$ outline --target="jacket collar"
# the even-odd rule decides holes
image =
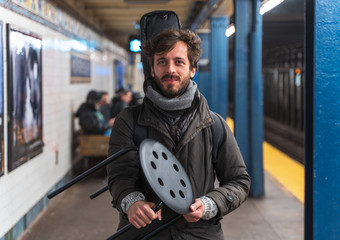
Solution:
[[[204,96],[200,94],[198,109],[194,118],[192,122],[186,132],[181,139],[181,143],[186,143],[196,135],[204,128],[211,126],[213,123],[213,119],[210,113],[208,104]],[[151,127],[164,134],[165,135],[169,135],[167,130],[162,122],[154,112],[153,105],[144,100],[142,110],[138,118],[137,122],[139,125]]]

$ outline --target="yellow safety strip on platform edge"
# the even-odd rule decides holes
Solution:
[[[263,159],[264,169],[268,172],[301,202],[304,203],[304,180],[305,176],[304,167],[302,164],[291,158],[268,143],[264,141],[263,146]]]
[[[297,198],[300,202],[304,203],[304,191],[305,181],[304,183],[305,176],[304,167],[302,164],[291,158],[268,143],[264,141],[263,146],[263,161],[264,169],[269,173],[288,191]],[[234,123],[231,118],[227,118],[227,123],[231,130],[234,131]]]

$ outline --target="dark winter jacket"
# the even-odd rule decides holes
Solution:
[[[76,117],[80,118],[79,119],[79,124],[83,130],[85,134],[103,134],[108,130],[111,128],[109,124],[107,122],[103,117],[100,112],[95,109],[93,105],[92,107],[91,104],[87,103],[83,103],[79,108],[76,113]]]
[[[204,239],[223,239],[223,234],[220,226],[219,219],[238,207],[246,200],[250,185],[250,179],[236,141],[228,126],[224,124],[226,136],[218,151],[216,159],[212,159],[213,139],[211,126],[214,121],[209,110],[208,105],[203,95],[200,96],[197,110],[187,129],[177,144],[172,138],[163,121],[158,117],[152,104],[147,101],[143,103],[141,112],[138,118],[138,124],[148,127],[148,137],[160,142],[168,148],[179,160],[189,176],[192,185],[194,197],[208,196],[216,202],[219,212],[215,218],[207,221],[201,220],[195,223],[188,223],[182,218],[152,239],[173,239],[177,240]],[[120,211],[120,228],[128,223],[127,215],[121,211],[121,202],[123,198],[132,192],[139,191],[144,193],[147,201],[156,201],[156,197],[147,186],[141,172],[136,151],[131,151],[107,165],[109,189],[113,197],[112,205]],[[122,149],[134,145],[133,137],[135,121],[134,119],[136,108],[132,107],[124,110],[117,116],[110,139],[109,156]],[[137,234],[142,235],[176,215],[173,211],[165,206],[162,210],[162,223],[156,220],[150,225],[137,231],[132,229],[127,235],[119,239],[130,239]],[[214,187],[215,177],[219,182],[219,188]]]

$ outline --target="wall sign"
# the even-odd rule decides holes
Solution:
[[[23,163],[41,153],[43,148],[42,104],[42,62],[41,58],[42,44],[41,38],[35,34],[21,30],[7,24],[8,62],[8,112],[9,116],[8,133],[9,142],[8,146],[9,150],[8,153],[9,159],[8,166],[9,172]]]

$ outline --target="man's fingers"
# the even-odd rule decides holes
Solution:
[[[194,203],[190,206],[190,210],[193,212],[200,208],[202,208],[204,205],[202,201],[198,199],[196,199]]]
[[[199,199],[195,199],[195,201],[190,207],[191,212],[190,212],[187,214],[183,215],[185,219],[189,222],[196,222],[202,217],[204,210],[204,206],[203,202]]]
[[[148,224],[150,224],[155,218],[161,219],[161,215],[160,217],[161,212],[159,210],[156,214],[153,210],[152,207],[156,206],[155,205],[154,203],[142,201],[139,201],[135,203],[129,208],[128,213],[129,222],[134,225],[137,229],[144,227]]]
[[[190,207],[190,210],[193,212],[197,210],[199,207],[197,202],[193,203]]]
[[[161,210],[159,210],[156,214],[159,221],[163,220],[162,219]]]
[[[139,218],[135,218],[135,219],[130,220],[130,223],[136,227],[138,229],[139,229],[146,226],[146,223],[140,219]]]
[[[129,219],[130,223],[132,224],[138,229],[142,227],[145,227],[146,225],[151,223],[151,220],[149,219],[147,215],[145,215],[142,211],[138,211],[137,213],[130,218]]]

